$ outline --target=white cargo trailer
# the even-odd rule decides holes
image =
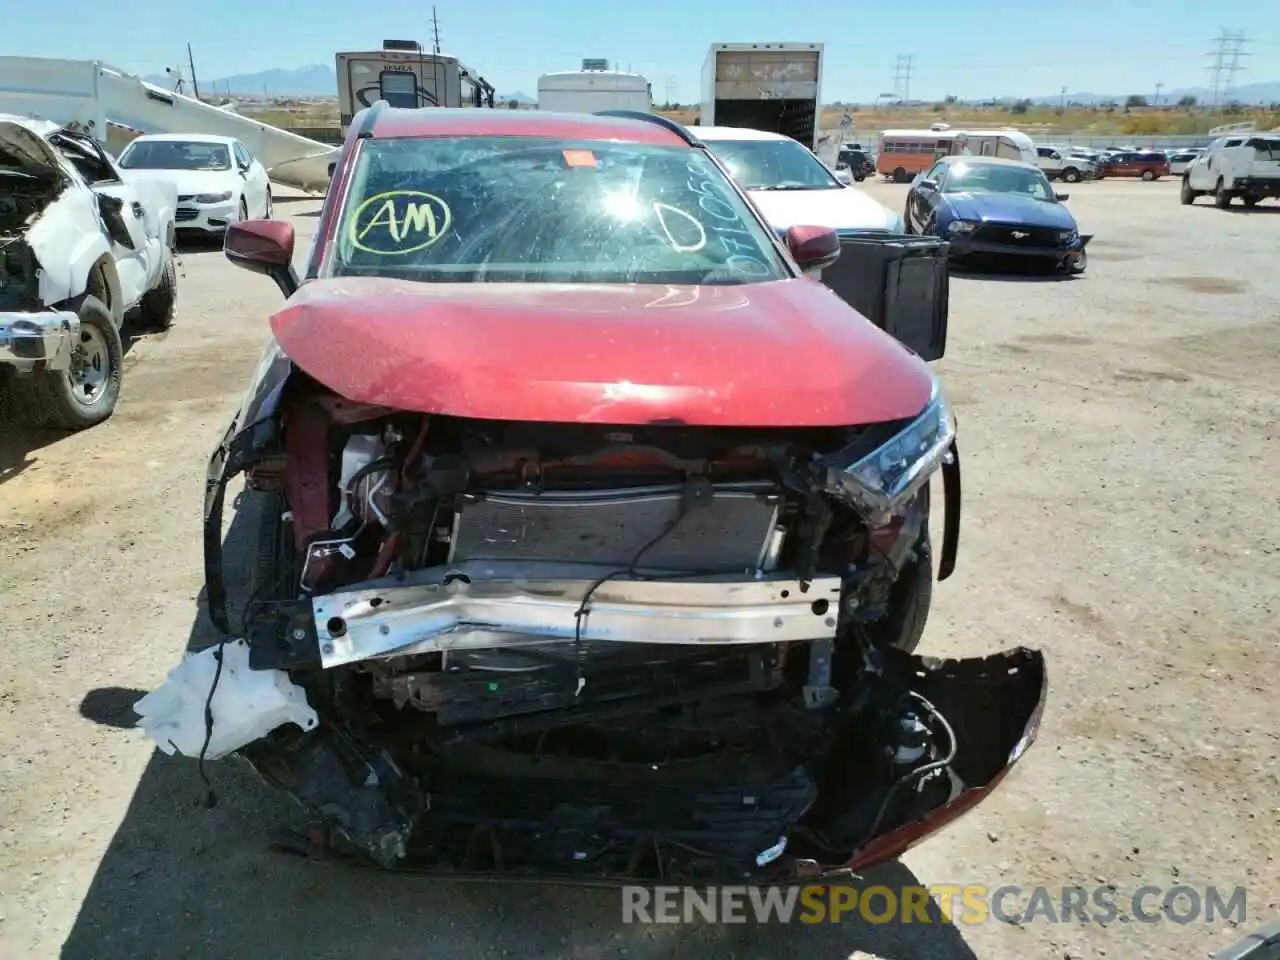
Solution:
[[[651,82],[643,75],[608,69],[607,60],[584,60],[582,70],[543,74],[538,80],[537,97],[538,109],[546,111],[591,113],[606,110],[629,110],[652,113],[653,107]]]
[[[699,123],[703,126],[741,127],[783,134],[822,154],[827,141],[820,130],[821,89],[824,45],[820,43],[721,43],[712,45],[704,64],[702,97]]]

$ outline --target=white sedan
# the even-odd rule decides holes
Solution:
[[[158,180],[174,183],[178,193],[177,230],[222,234],[230,223],[242,220],[272,217],[273,207],[269,178],[263,165],[234,137],[187,134],[160,134],[138,136],[120,154],[118,164],[132,180]]]
[[[846,236],[867,233],[903,233],[902,217],[855,187],[845,184],[811,151],[794,139],[780,134],[741,128],[719,127],[695,127],[690,130],[721,161],[775,230],[782,231],[796,225],[829,227]]]

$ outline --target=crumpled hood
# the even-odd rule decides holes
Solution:
[[[0,152],[8,155],[26,171],[36,173],[55,173],[65,179],[65,174],[55,151],[41,133],[42,128],[47,128],[51,131],[57,129],[56,125],[40,121],[22,122],[21,118],[0,116]]]
[[[989,222],[1007,223],[1056,229],[1074,229],[1076,225],[1073,215],[1062,203],[1043,201],[1024,195],[980,192],[945,194],[945,200],[955,219]]]
[[[762,212],[770,226],[777,230],[784,230],[797,225],[821,226],[839,230],[859,229],[878,230],[897,230],[899,222],[899,215],[856,188],[848,187],[828,190],[763,190],[749,191],[750,198]]]
[[[278,344],[295,364],[337,393],[353,401],[416,411],[484,419],[632,424],[671,423],[710,426],[841,426],[903,419],[917,415],[928,402],[933,378],[927,364],[858,314],[828,288],[808,277],[760,284],[700,286],[478,283],[423,283],[382,278],[343,278],[306,282],[270,323]]]
[[[237,190],[243,182],[234,171],[199,171],[136,169],[125,168],[121,171],[131,183],[168,183],[173,185],[177,195],[186,197],[203,194],[213,194]]]

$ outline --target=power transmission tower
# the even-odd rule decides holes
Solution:
[[[895,98],[901,102],[910,101],[910,82],[914,59],[914,55],[899,55],[896,60],[893,81],[893,89]]]
[[[1212,61],[1210,67],[1213,104],[1220,105],[1225,101],[1229,100],[1234,92],[1235,79],[1238,73],[1243,69],[1242,58],[1248,56],[1243,49],[1248,40],[1244,32],[1230,32],[1223,29],[1213,41],[1213,48],[1208,55]]]

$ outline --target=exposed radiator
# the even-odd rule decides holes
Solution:
[[[516,560],[577,562],[627,568],[645,545],[655,538],[678,515],[682,496],[679,485],[621,490],[527,493],[513,492],[468,495],[455,517],[450,562],[473,560]],[[710,502],[688,512],[668,535],[644,553],[638,565],[641,569],[692,572],[760,569],[779,513],[781,498],[772,486],[736,484],[716,486]]]

